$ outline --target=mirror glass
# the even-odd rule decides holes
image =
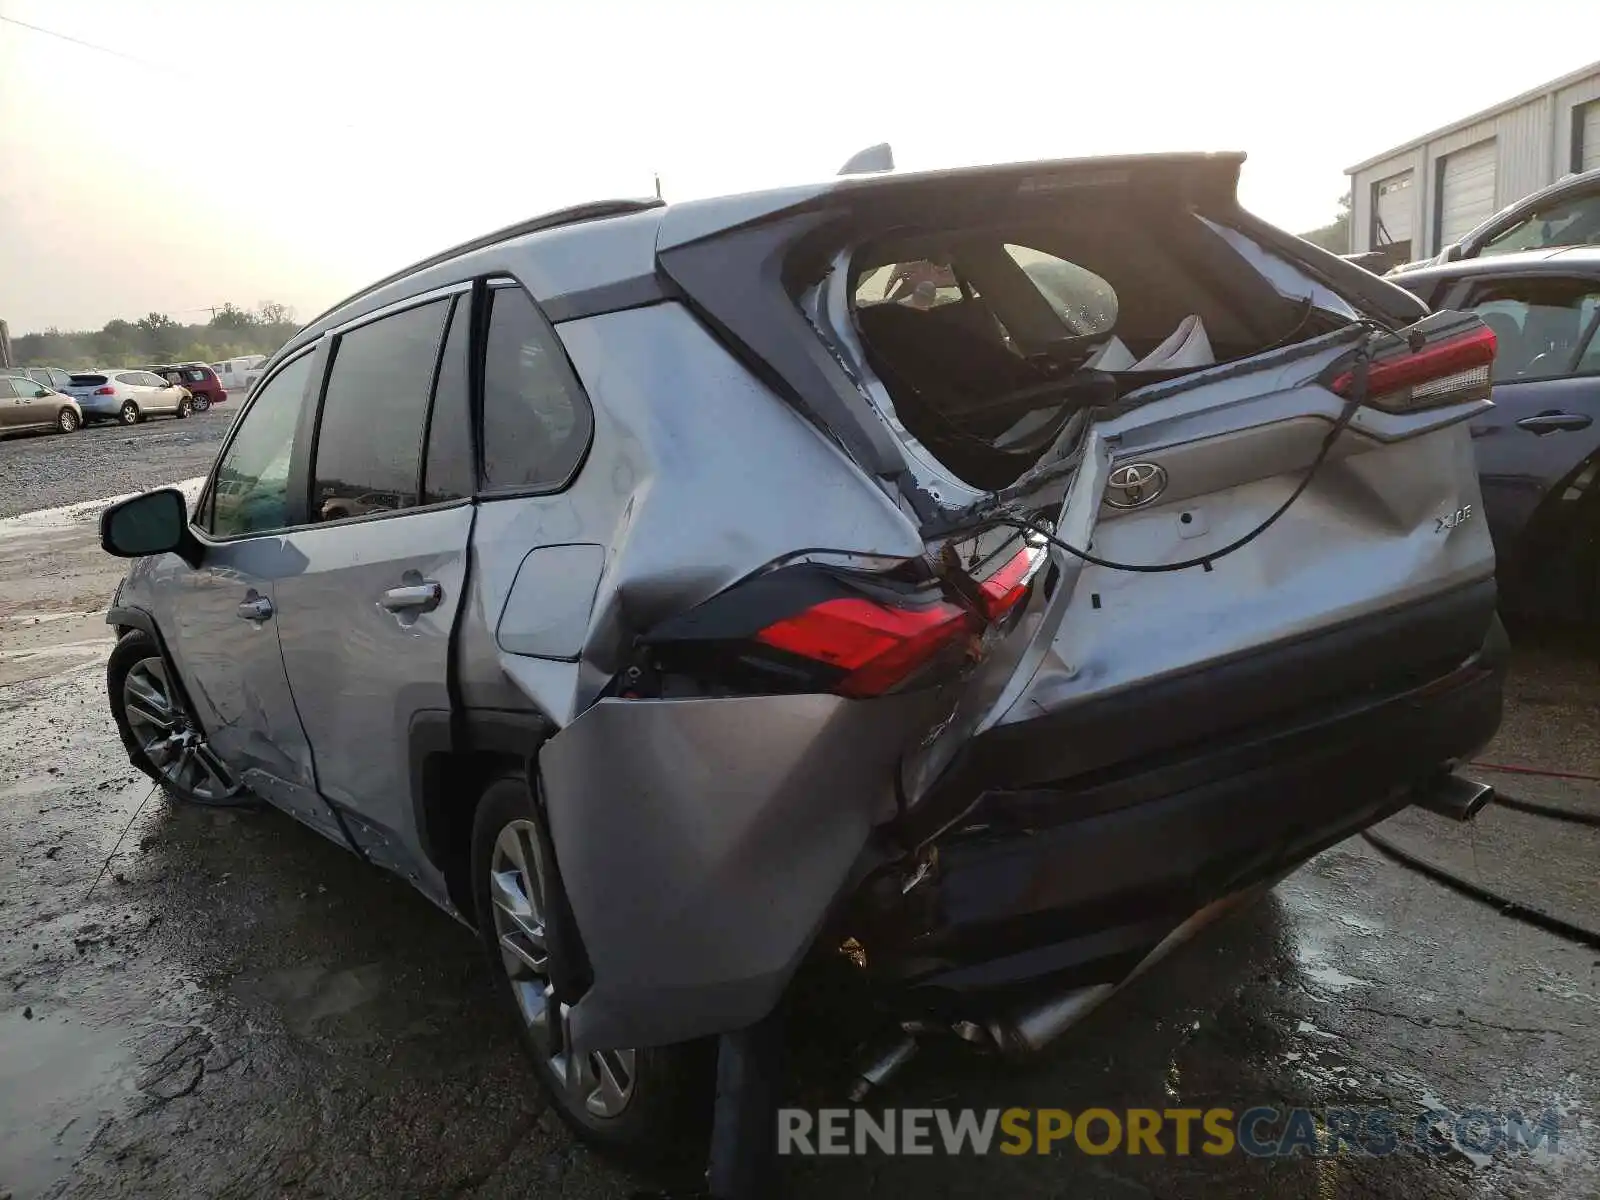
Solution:
[[[135,497],[107,511],[102,518],[102,546],[110,553],[124,557],[138,557],[176,550],[181,543],[187,524],[186,502],[182,494],[174,489],[163,489]]]

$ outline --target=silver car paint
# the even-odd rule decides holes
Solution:
[[[871,829],[894,815],[893,767],[907,740],[926,727],[936,696],[914,693],[865,703],[818,695],[660,701],[602,700],[555,737],[540,756],[545,792],[562,878],[595,973],[593,985],[571,1012],[571,1033],[577,1048],[664,1044],[751,1024],[771,1009],[839,890]]]
[[[368,857],[409,875],[427,864],[416,848],[409,759],[410,729],[418,712],[450,710],[447,680],[451,628],[461,596],[472,509],[467,503],[311,526],[287,535],[305,565],[277,581],[275,624],[285,671],[312,749],[321,794],[361,815],[365,828],[356,835]],[[389,590],[437,583],[441,600],[432,610],[385,608]]]

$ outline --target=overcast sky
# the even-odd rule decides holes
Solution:
[[[86,329],[156,309],[193,322],[207,305],[282,300],[305,318],[378,275],[486,229],[577,200],[650,193],[658,170],[669,201],[828,176],[857,148],[887,139],[902,167],[1178,149],[1242,149],[1249,153],[1241,192],[1247,207],[1296,232],[1330,220],[1353,162],[1583,65],[1596,49],[1576,32],[1593,27],[1593,3],[1543,0],[1532,25],[1506,21],[1506,5],[1347,1],[1318,5],[1136,0],[1094,6],[1039,0],[851,0],[694,0],[649,4],[609,0],[0,0],[0,14],[119,52],[121,56],[0,21],[0,312],[16,334],[51,326]]]

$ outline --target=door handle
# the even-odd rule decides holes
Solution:
[[[386,609],[392,612],[409,611],[429,612],[441,603],[443,596],[442,586],[436,581],[425,581],[420,583],[394,587],[384,592],[379,602]]]
[[[1592,425],[1592,418],[1584,414],[1561,412],[1546,412],[1517,420],[1516,425],[1520,428],[1540,436],[1559,431],[1579,431]]]
[[[260,622],[270,619],[274,612],[274,607],[270,599],[259,595],[252,590],[238,606],[236,611],[238,616],[243,619]]]

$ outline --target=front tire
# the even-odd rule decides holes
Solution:
[[[81,426],[81,422],[76,412],[68,408],[63,408],[58,414],[56,425],[58,432],[65,434],[69,434],[78,430]]]
[[[107,689],[114,721],[132,764],[157,782],[178,801],[207,807],[240,807],[254,804],[230,769],[212,752],[202,731],[189,716],[172,683],[164,656],[152,636],[141,630],[130,630],[117,641],[107,664]]]
[[[143,417],[137,404],[129,399],[122,407],[119,414],[119,421],[126,426],[132,426],[141,422]]]
[[[179,401],[179,405],[175,415],[177,419],[186,419],[194,409],[195,402],[187,398]]]
[[[480,801],[474,819],[472,873],[478,925],[499,993],[514,1016],[540,1085],[561,1119],[585,1142],[616,1157],[641,1164],[704,1164],[714,1086],[714,1043],[702,1041],[666,1047],[594,1053],[580,1058],[563,1049],[567,1008],[551,996],[546,919],[554,881],[547,865],[550,843],[544,835],[543,817],[524,778],[513,776],[491,782]]]

